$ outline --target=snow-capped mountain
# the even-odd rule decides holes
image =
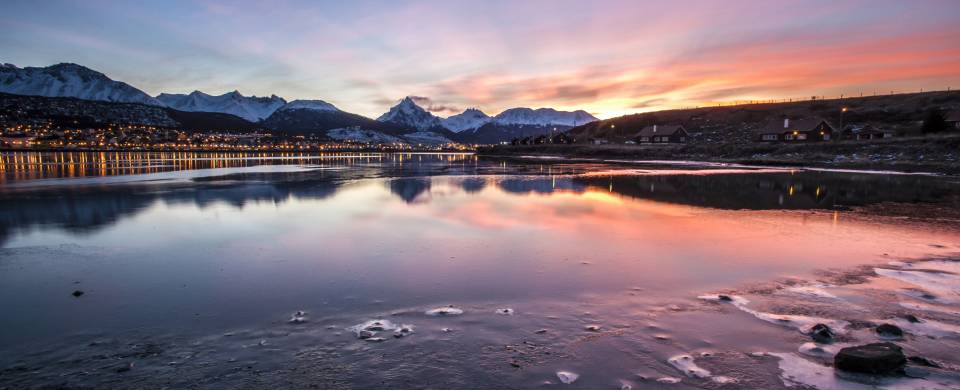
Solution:
[[[279,108],[279,110],[289,111],[290,110],[304,110],[327,111],[340,111],[338,108],[331,104],[321,100],[294,100]]]
[[[275,111],[287,103],[284,99],[275,95],[268,97],[244,96],[237,91],[230,92],[219,96],[211,95],[199,91],[195,91],[189,94],[172,94],[162,93],[155,98],[167,106],[181,111],[196,112],[215,112],[231,114],[253,122],[259,121],[268,117]]]
[[[526,125],[549,126],[556,125],[573,127],[599,120],[586,112],[581,110],[571,112],[565,111],[560,111],[550,108],[541,108],[536,110],[528,108],[513,108],[504,111],[494,117],[494,122],[501,125]]]
[[[432,129],[443,128],[440,119],[417,105],[412,98],[408,96],[395,105],[386,113],[378,117],[376,121],[409,127],[416,130],[428,130]]]
[[[475,129],[487,123],[491,120],[491,117],[476,108],[469,108],[463,112],[441,120],[443,126],[452,131],[458,133],[466,130]]]
[[[513,139],[559,131],[564,131],[570,128],[598,120],[583,110],[570,112],[557,110],[549,108],[534,109],[526,108],[513,108],[504,111],[493,117],[489,117],[478,110],[470,109],[446,119],[442,122],[449,129],[456,132],[457,139],[462,142],[485,144],[490,144],[508,141]]]
[[[346,141],[370,144],[392,144],[407,143],[404,139],[373,130],[366,130],[359,127],[351,127],[347,128],[341,128],[328,130],[327,135],[329,138],[341,141]]]
[[[22,95],[54,97],[71,97],[89,100],[130,103],[138,103],[159,106],[164,105],[142,91],[125,83],[113,80],[101,73],[79,65],[70,63],[62,63],[46,67],[29,67],[19,68],[11,64],[0,64],[0,92]]]

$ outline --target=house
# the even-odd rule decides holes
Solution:
[[[895,134],[892,130],[882,130],[870,125],[855,127],[850,127],[843,130],[841,138],[845,140],[868,140],[888,138],[892,138]]]
[[[784,117],[783,121],[773,121],[768,123],[756,131],[756,140],[763,142],[813,142],[826,141],[830,140],[833,133],[833,128],[825,120],[817,118],[811,118],[796,120],[792,120]]]
[[[645,127],[633,137],[637,143],[685,143],[690,135],[682,125],[654,125]]]
[[[952,128],[956,129],[960,129],[960,110],[956,110],[946,113],[945,120]]]

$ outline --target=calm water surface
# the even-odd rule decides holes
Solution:
[[[207,154],[5,153],[0,161],[0,371],[0,384],[141,387],[183,386],[398,387],[532,387],[559,382],[554,371],[573,370],[584,388],[653,385],[659,376],[682,379],[676,386],[711,387],[719,382],[684,375],[666,362],[673,355],[698,351],[794,351],[802,335],[695,297],[717,291],[759,292],[744,287],[794,280],[812,280],[826,270],[952,255],[960,251],[960,227],[948,223],[913,223],[894,216],[872,216],[856,210],[887,204],[959,207],[957,178],[732,167],[505,161],[460,154],[211,155]],[[348,327],[377,317],[415,326],[413,335],[376,343],[358,339]],[[774,359],[753,375],[734,358],[712,363],[730,370],[739,387],[785,386]],[[465,311],[461,316],[432,317],[424,311],[451,304]],[[296,311],[305,311],[303,323],[288,323]],[[584,332],[587,325],[600,325],[600,332]]]

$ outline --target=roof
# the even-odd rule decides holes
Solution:
[[[822,123],[827,122],[820,118],[805,118],[801,119],[789,119],[789,127],[784,127],[784,119],[770,121],[756,131],[759,134],[781,134],[786,132],[799,131],[807,132],[812,130]]]
[[[664,135],[668,136],[672,135],[681,130],[686,131],[682,125],[656,125],[654,126],[649,126],[645,127],[636,134],[637,137],[648,137],[658,135]]]

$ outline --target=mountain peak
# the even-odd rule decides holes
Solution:
[[[413,97],[407,96],[394,106],[386,113],[377,118],[378,121],[396,124],[419,130],[425,130],[442,127],[440,119],[427,111],[418,105]]]
[[[322,100],[294,100],[279,108],[279,110],[304,110],[327,111],[339,111],[339,109],[333,105]]]
[[[71,97],[88,100],[128,103],[136,103],[160,106],[164,105],[142,91],[122,82],[112,80],[104,74],[80,65],[72,63],[61,63],[45,67],[29,67],[19,68],[9,63],[0,69],[0,92],[15,94],[52,97]]]
[[[457,132],[479,128],[490,121],[490,117],[479,109],[475,108],[468,108],[461,113],[454,115],[442,120],[443,126],[452,131]]]
[[[181,94],[169,94],[163,93],[157,96],[158,100],[169,107],[182,111],[195,112],[217,112],[235,115],[249,121],[256,122],[266,118],[286,103],[283,99],[274,96],[270,99],[258,98],[254,96],[246,97],[236,90],[217,96],[210,95],[198,90],[196,90],[187,95]]]

